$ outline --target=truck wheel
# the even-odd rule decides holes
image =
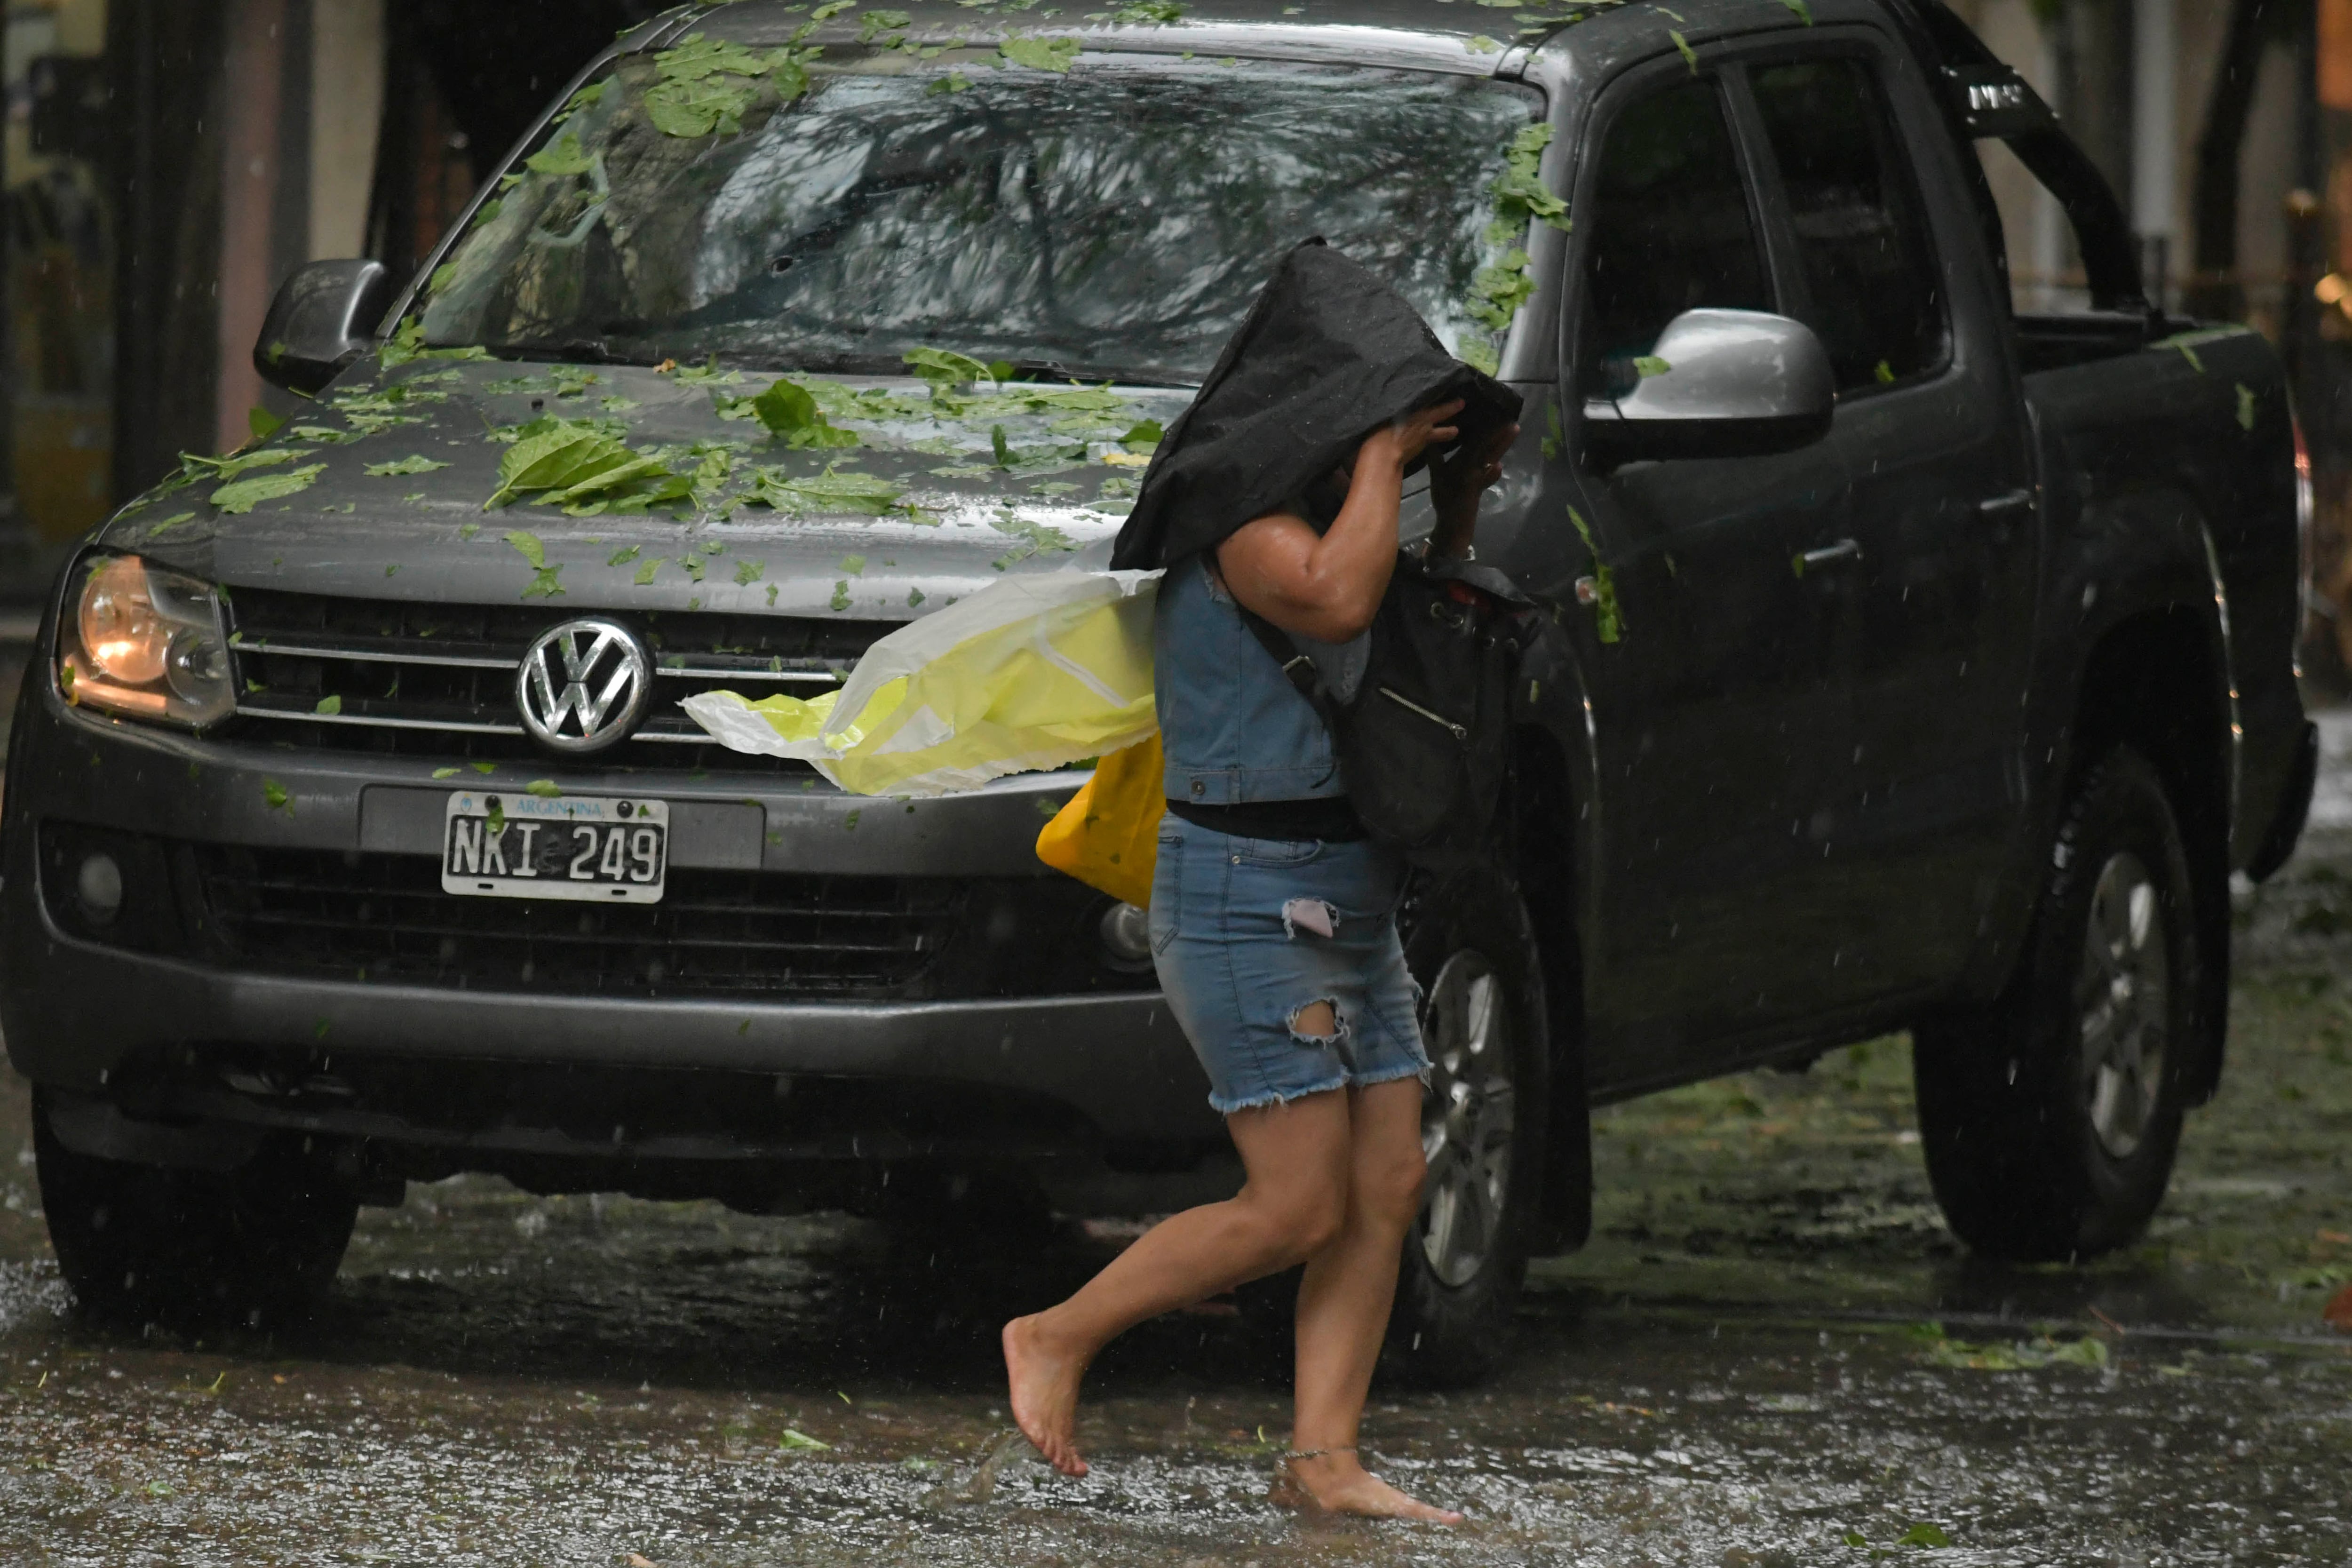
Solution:
[[[298,1316],[331,1282],[352,1232],[357,1205],[353,1192],[319,1162],[289,1145],[271,1144],[244,1166],[224,1173],[131,1163],[76,1152],[58,1142],[37,1097],[33,1123],[37,1173],[54,1251],[82,1311],[100,1321],[119,1324],[272,1326]]]
[[[2183,1069],[2195,1044],[2200,957],[2189,871],[2179,829],[2160,775],[2137,751],[2119,746],[2089,768],[2068,802],[2053,850],[2053,870],[2016,975],[2004,996],[1987,1008],[1927,1024],[1915,1032],[1915,1079],[1923,1148],[1932,1185],[1951,1228],[1975,1250],[1999,1258],[2044,1262],[2096,1257],[2137,1237],[2163,1197],[2178,1147],[2185,1100]]]
[[[1506,1354],[1540,1196],[1549,1065],[1543,983],[1534,929],[1516,885],[1499,870],[1480,865],[1438,880],[1409,900],[1403,917],[1408,963],[1424,993],[1422,1030],[1433,1071],[1423,1106],[1423,1140],[1428,1168],[1421,1212],[1406,1239],[1384,1357],[1392,1371],[1414,1382],[1444,1387],[1483,1378]]]

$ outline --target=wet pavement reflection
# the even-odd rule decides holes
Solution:
[[[1969,1260],[1937,1218],[1911,1131],[1906,1052],[1895,1040],[1832,1054],[1803,1075],[1749,1074],[1601,1112],[1598,1236],[1583,1253],[1536,1266],[1509,1369],[1467,1394],[1376,1386],[1365,1439],[1383,1474],[1474,1516],[1466,1530],[1299,1521],[1262,1501],[1287,1418],[1280,1352],[1217,1304],[1149,1325],[1113,1349],[1091,1378],[1081,1435],[1097,1468],[1072,1483],[1007,1447],[996,1326],[1069,1289],[1132,1231],[1115,1225],[931,1235],[835,1215],[753,1219],[712,1205],[530,1195],[488,1178],[413,1186],[402,1208],[367,1210],[325,1310],[295,1333],[201,1341],[104,1334],[72,1319],[41,1225],[21,1079],[0,1078],[0,1560],[14,1563],[1106,1564],[1470,1563],[1812,1564],[1924,1552],[1949,1563],[2321,1563],[2352,1558],[2352,1341],[2320,1320],[2352,1265],[2352,834],[2326,832],[2282,880],[2242,898],[2231,1064],[2219,1101],[2192,1116],[2172,1195],[2143,1244],[2090,1267],[2003,1270]]]

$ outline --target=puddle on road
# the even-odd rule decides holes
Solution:
[[[1232,1316],[1180,1315],[1146,1326],[1097,1369],[1081,1434],[1096,1471],[1071,1483],[1013,1451],[983,1501],[954,1500],[1005,1426],[995,1328],[1082,1279],[1119,1232],[950,1252],[840,1217],[747,1218],[713,1205],[532,1196],[473,1177],[415,1188],[398,1211],[370,1211],[320,1318],[277,1340],[106,1337],[73,1323],[46,1247],[25,1142],[24,1086],[0,1081],[0,1561],[49,1564],[378,1563],[716,1565],[875,1563],[1114,1565],[1652,1563],[1734,1568],[1872,1561],[1874,1552],[1948,1563],[2308,1563],[2352,1557],[2352,1342],[2320,1327],[2318,1308],[2351,1266],[2352,1143],[2352,943],[2293,930],[2298,899],[2336,897],[2325,879],[2266,890],[2241,921],[2253,953],[2236,995],[2232,1064],[2221,1100],[2192,1117],[2175,1194],[2143,1244],[2086,1268],[1999,1269],[1969,1259],[1942,1229],[1910,1141],[1907,1064],[1894,1042],[1831,1056],[1802,1078],[1756,1074],[1612,1109],[1600,1118],[1600,1232],[1586,1252],[1537,1268],[1508,1373],[1465,1394],[1377,1388],[1365,1437],[1384,1474],[1474,1517],[1466,1531],[1297,1521],[1262,1501],[1288,1417],[1279,1360]]]

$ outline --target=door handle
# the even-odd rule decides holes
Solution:
[[[1802,577],[1807,572],[1831,565],[1860,561],[1863,552],[1857,540],[1848,538],[1822,547],[1801,552],[1793,558],[1792,564],[1796,575]]]
[[[1979,515],[1988,520],[2001,520],[2019,513],[2031,511],[2034,506],[2034,496],[2030,489],[2019,488],[1979,500],[1976,509]]]

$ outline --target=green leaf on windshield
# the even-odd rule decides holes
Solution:
[[[226,515],[249,514],[261,501],[286,498],[309,489],[326,464],[311,464],[287,473],[260,475],[230,482],[213,491],[208,500]]]
[[[1566,232],[1572,228],[1565,203],[1543,185],[1538,171],[1542,153],[1553,140],[1553,130],[1549,124],[1536,124],[1519,130],[1506,153],[1506,169],[1490,188],[1496,201],[1496,229],[1508,232],[1489,234],[1499,243],[1508,243],[1533,219]]]
[[[761,54],[736,43],[719,41],[697,33],[688,35],[677,47],[656,54],[655,64],[660,79],[646,92],[643,101],[648,118],[665,135],[690,139],[719,133],[732,135],[741,132],[743,117],[761,100],[764,79],[779,101],[790,102],[805,91],[808,84],[803,54],[785,48]]]
[[[1040,38],[1024,37],[1005,40],[999,47],[1000,56],[1011,63],[1029,68],[1066,74],[1081,49],[1078,41],[1072,38]]]
[[[368,477],[406,477],[436,471],[450,467],[449,463],[427,458],[420,455],[412,456],[385,463],[366,465],[363,471]]]
[[[1473,277],[1471,298],[1465,302],[1468,312],[1475,319],[1498,333],[1506,331],[1521,308],[1533,297],[1537,287],[1528,273],[1529,256],[1525,251],[1515,247],[1508,250],[1492,265],[1477,268]]]

